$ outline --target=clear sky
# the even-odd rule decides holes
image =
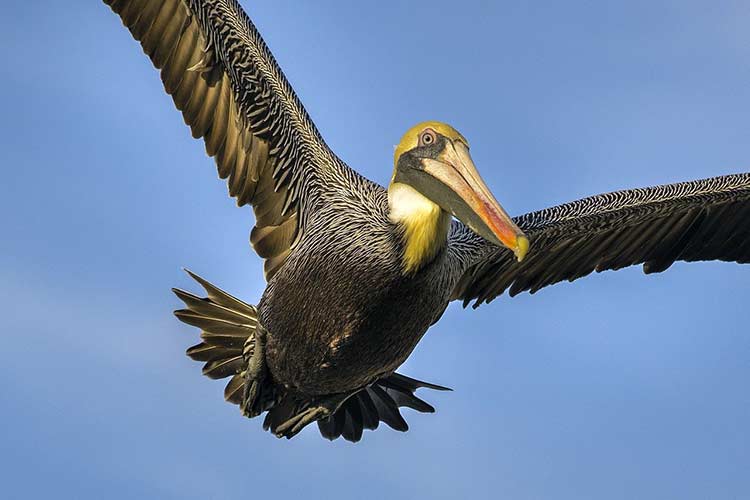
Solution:
[[[402,370],[406,374],[455,388],[454,393],[420,393],[439,409],[433,416],[404,411],[412,430],[403,435],[383,426],[356,444],[324,441],[313,426],[291,441],[276,439],[222,400],[223,383],[206,379],[183,351],[197,340],[197,330],[177,322],[170,313],[180,304],[169,290],[173,285],[197,290],[180,269],[186,266],[252,303],[262,294],[261,261],[248,248],[251,212],[235,208],[200,142],[192,140],[146,57],[114,14],[97,1],[0,3],[0,41],[4,47],[0,81],[2,180],[0,184],[0,299],[2,306],[0,473],[4,498],[306,498],[711,499],[749,498],[750,492],[750,267],[723,263],[677,264],[665,274],[646,277],[639,268],[602,274],[466,311],[454,304],[426,336]],[[329,144],[349,165],[382,184],[390,179],[393,146],[408,127],[427,118],[451,122],[471,141],[473,157],[486,180],[510,214],[518,214],[601,192],[750,170],[750,5],[744,1],[518,2],[461,1],[306,2],[242,1]]]

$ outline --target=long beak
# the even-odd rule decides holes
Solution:
[[[448,189],[439,189],[440,193],[432,199],[444,209],[469,226],[472,230],[491,242],[504,246],[513,251],[519,262],[524,258],[528,251],[529,241],[494,197],[479,174],[472,160],[467,147],[459,141],[447,141],[445,149],[436,159],[422,158],[424,171]]]

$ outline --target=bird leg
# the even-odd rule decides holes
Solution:
[[[254,337],[254,346],[252,346],[252,353],[247,360],[247,366],[243,374],[245,380],[244,385],[243,398],[241,407],[243,415],[249,418],[257,416],[265,409],[265,398],[262,391],[267,375],[267,368],[265,360],[265,352],[266,330],[258,323]],[[250,350],[247,343],[244,351]]]
[[[357,393],[359,390],[350,392],[332,395],[316,398],[309,402],[304,409],[277,427],[273,431],[278,438],[285,437],[289,439],[296,435],[306,426],[316,421],[328,418],[336,412],[348,398]]]

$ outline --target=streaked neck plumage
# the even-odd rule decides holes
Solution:
[[[437,205],[410,186],[402,183],[392,182],[388,189],[389,217],[392,222],[403,227],[404,253],[402,260],[403,268],[405,275],[413,273],[430,263],[446,244],[451,220],[451,216]]]

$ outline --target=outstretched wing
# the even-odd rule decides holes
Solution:
[[[117,13],[161,74],[165,89],[171,95],[195,138],[204,138],[207,153],[216,159],[220,178],[227,180],[230,195],[236,198],[238,206],[252,204],[256,218],[256,225],[251,234],[251,243],[258,254],[266,259],[264,268],[267,279],[277,271],[304,229],[306,219],[333,192],[345,186],[347,178],[356,175],[333,154],[324,142],[254,26],[236,0],[103,0]]]
[[[744,263],[750,262],[750,172],[683,183],[603,194],[520,216],[514,220],[530,239],[530,250],[524,262],[517,263],[510,251],[493,246],[463,226],[456,226],[450,239],[463,253],[481,256],[463,274],[454,291],[453,298],[462,299],[465,305],[474,300],[474,307],[491,300],[508,290],[511,296],[527,291],[534,293],[542,288],[564,280],[572,281],[596,271],[615,270],[641,263],[646,274],[662,272],[677,260],[690,261],[717,260]]]

